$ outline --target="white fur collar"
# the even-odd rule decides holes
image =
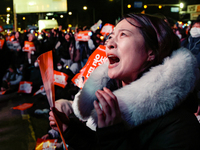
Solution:
[[[114,93],[118,100],[122,116],[126,123],[131,127],[141,124],[146,121],[157,118],[163,115],[172,110],[175,106],[179,105],[194,88],[197,81],[199,77],[199,71],[196,60],[190,51],[185,48],[180,48],[172,53],[170,57],[165,58],[163,64],[153,67],[139,79],[124,87],[114,91]],[[105,63],[97,68],[91,75],[85,84],[82,90],[76,95],[72,106],[74,111],[75,115],[82,120],[88,120],[92,121],[96,126],[97,120],[96,112],[93,106],[93,101],[97,99],[95,95],[96,90],[101,89],[105,86],[109,78],[107,74],[107,67],[108,63]]]

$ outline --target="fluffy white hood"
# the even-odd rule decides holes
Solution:
[[[146,73],[142,77],[128,85],[114,91],[113,92],[116,97],[117,97],[122,116],[126,123],[131,127],[141,124],[146,121],[157,118],[163,115],[172,110],[175,106],[179,105],[194,88],[199,78],[199,71],[196,59],[188,49],[184,48],[181,48],[173,52],[171,56],[164,59],[163,64],[153,67]],[[106,86],[106,84],[109,79],[107,74],[108,68],[108,62],[96,68],[93,72],[89,78],[86,82],[82,90],[76,95],[72,106],[75,114],[77,117],[84,121],[89,120],[93,122],[96,127],[97,121],[97,117],[96,112],[93,105],[93,101],[97,99],[94,93],[99,89],[101,89]]]

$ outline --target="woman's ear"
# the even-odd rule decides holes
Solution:
[[[147,61],[153,61],[155,59],[155,55],[154,55],[152,50],[149,50],[148,52],[148,56]]]

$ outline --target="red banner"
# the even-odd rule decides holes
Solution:
[[[113,30],[115,26],[111,24],[107,23],[103,26],[103,27],[100,32],[102,35],[107,35],[108,36]]]
[[[105,50],[105,46],[101,45],[90,55],[86,64],[82,69],[80,72],[81,73],[76,74],[72,80],[72,82],[80,88],[82,89],[82,88],[84,84],[87,80],[92,72],[99,66],[104,63],[107,59],[107,58]]]

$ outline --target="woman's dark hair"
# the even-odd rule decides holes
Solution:
[[[179,39],[174,33],[168,24],[162,19],[154,16],[143,14],[128,14],[122,18],[119,22],[124,19],[130,23],[132,25],[138,28],[140,32],[144,38],[146,51],[151,50],[152,50],[154,55],[155,55],[155,59],[152,61],[150,66],[154,66],[162,63],[164,58],[171,55],[172,52],[180,47],[180,41]],[[136,25],[133,21],[132,23],[132,18],[136,23]]]

